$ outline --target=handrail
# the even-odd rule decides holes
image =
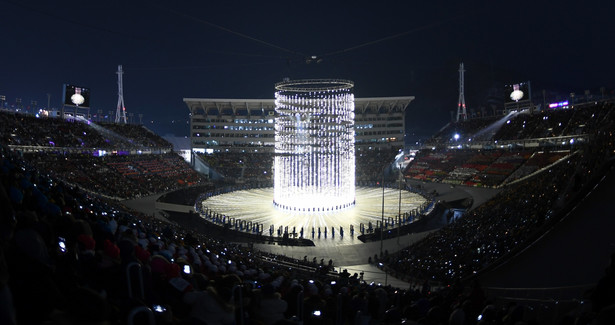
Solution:
[[[141,313],[145,313],[147,316],[149,325],[155,325],[155,320],[154,315],[151,309],[147,307],[143,306],[139,306],[132,309],[127,316],[127,324],[130,325],[134,325],[134,319],[137,314]]]
[[[297,316],[299,320],[300,324],[303,320],[304,306],[304,291],[302,288],[302,290],[298,292],[297,299]]]
[[[515,288],[493,287],[484,287],[483,290],[488,294],[486,295],[510,299],[549,301],[582,299],[583,294],[595,286],[595,284],[583,284],[581,285],[553,287],[529,288]]]
[[[335,324],[338,325],[342,325],[343,323],[343,309],[342,311],[343,305],[343,297],[341,293],[338,293],[336,299],[336,307]]]
[[[237,320],[236,325],[243,325],[244,323],[244,319],[243,298],[243,286],[242,284],[238,284],[233,286],[232,291],[232,297],[233,297],[232,301],[234,302],[237,300],[239,301],[236,303],[238,311],[239,317],[238,322]],[[236,292],[238,288],[238,295]]]
[[[138,283],[139,296],[136,298],[143,300],[144,298],[144,288],[142,274],[141,269],[141,265],[137,262],[130,262],[126,267],[126,274],[128,294],[129,298],[133,299],[134,297],[133,286],[133,282],[132,269],[136,268],[137,272],[136,274],[137,276],[136,281],[137,279]]]

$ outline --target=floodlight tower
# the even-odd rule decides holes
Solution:
[[[463,120],[467,120],[467,116],[465,99],[464,94],[464,71],[465,73],[464,64],[460,62],[459,71],[459,96],[457,112],[457,117],[456,121],[459,122],[461,118]]]
[[[275,98],[277,116],[275,126],[274,191],[274,203],[277,207],[285,210],[303,212],[322,212],[339,210],[353,206],[355,202],[355,164],[354,141],[354,96],[352,92],[353,82],[347,80],[325,79],[296,80],[277,83]]]
[[[118,65],[118,70],[116,73],[118,76],[118,101],[115,120],[115,123],[121,123],[126,124],[127,122],[126,116],[126,112],[123,95],[123,79],[122,75],[123,75],[122,65]]]

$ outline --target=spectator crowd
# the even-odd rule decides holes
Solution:
[[[541,166],[544,170],[531,178],[508,186],[492,200],[401,252],[379,257],[378,262],[395,276],[421,284],[402,289],[365,283],[358,274],[331,272],[334,261],[328,263],[260,253],[247,245],[233,243],[227,238],[212,238],[190,228],[130,210],[114,199],[160,192],[202,183],[174,154],[95,157],[91,152],[65,154],[48,150],[26,153],[17,150],[18,146],[92,148],[103,146],[113,149],[130,143],[136,148],[164,145],[163,140],[137,130],[108,127],[109,132],[140,141],[114,142],[115,137],[91,128],[86,123],[37,118],[2,112],[0,118],[0,324],[33,324],[48,323],[71,324],[97,323],[102,324],[132,323],[139,324],[402,324],[531,324],[540,322],[540,316],[519,304],[497,305],[486,296],[474,275],[512,254],[545,231],[604,173],[604,163],[613,156],[615,121],[612,103],[598,103],[587,111],[567,113],[570,117],[549,117],[562,124],[559,134],[591,130],[592,140],[552,164]],[[612,292],[613,272],[611,268],[592,296],[593,308],[561,319],[561,323],[599,321],[615,302]],[[391,153],[380,152],[375,156],[357,156],[357,172],[370,181],[380,175],[383,161],[391,161]],[[270,159],[264,156],[245,161],[264,168]],[[432,287],[435,280],[442,286]],[[554,130],[535,133],[544,135]]]

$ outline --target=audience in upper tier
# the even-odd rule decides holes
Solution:
[[[404,170],[405,177],[419,180],[441,182],[474,186],[495,187],[505,185],[523,178],[548,166],[572,153],[581,143],[575,141],[574,137],[548,143],[548,146],[538,146],[538,139],[534,146],[524,147],[513,145],[502,148],[488,144],[482,149],[465,149],[468,145],[489,139],[491,144],[504,140],[525,140],[567,136],[580,136],[585,137],[604,130],[604,126],[612,119],[614,107],[612,103],[602,102],[592,105],[578,105],[573,109],[562,109],[537,112],[531,114],[526,111],[505,117],[462,121],[450,124],[428,141],[430,148],[421,150],[417,153],[415,158]],[[460,144],[453,149],[449,148],[451,144]],[[592,137],[584,138],[584,141],[593,141]],[[459,139],[454,139],[455,134],[459,135]],[[481,139],[476,138],[479,134]]]
[[[65,148],[104,149],[128,150],[133,149],[171,149],[170,143],[142,126],[134,125],[122,125],[107,123],[95,124],[82,119],[66,119],[47,117],[40,118],[30,115],[9,112],[1,110],[0,115],[0,129],[1,143],[8,145]]]
[[[614,105],[610,102],[598,102],[596,103],[578,104],[573,108],[561,109],[549,109],[531,112],[527,110],[519,112],[513,112],[506,116],[489,117],[465,120],[450,123],[426,142],[427,146],[439,146],[449,144],[462,144],[474,142],[534,139],[540,138],[581,135],[593,133],[609,115]]]

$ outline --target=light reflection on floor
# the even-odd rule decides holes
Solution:
[[[317,246],[348,245],[361,243],[355,238],[360,234],[358,226],[362,223],[366,225],[371,221],[374,227],[381,220],[383,193],[382,188],[356,187],[356,206],[336,212],[318,212],[314,213],[284,211],[273,206],[273,188],[256,189],[237,191],[212,197],[203,202],[204,207],[221,214],[241,220],[263,223],[264,227],[264,234],[269,235],[269,227],[272,223],[276,231],[279,226],[288,227],[290,233],[294,226],[297,234],[303,226],[305,238],[312,239],[312,228],[314,228],[314,242]],[[394,217],[398,214],[400,202],[400,193],[399,189],[385,188],[384,195],[384,218]],[[408,212],[419,208],[426,200],[420,195],[406,191],[401,191],[401,213]],[[350,236],[350,224],[354,225],[355,232],[354,236]],[[344,237],[340,236],[340,226],[344,231]],[[321,227],[321,235],[318,239],[318,227]],[[327,236],[325,239],[324,232],[327,227]],[[336,233],[332,236],[332,226]]]

